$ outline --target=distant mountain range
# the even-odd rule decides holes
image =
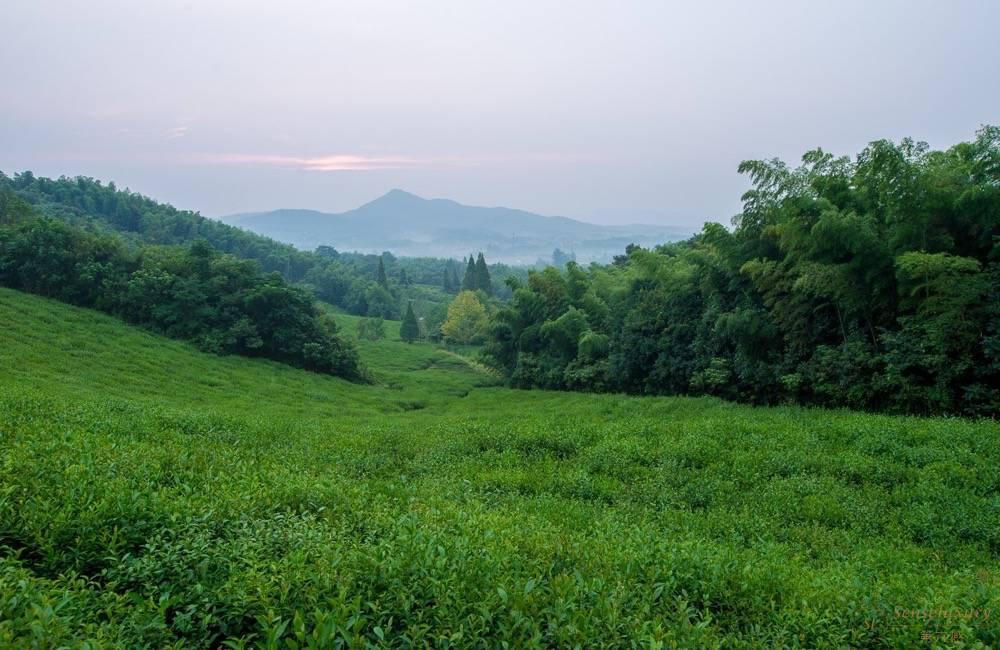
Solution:
[[[342,251],[379,252],[388,250],[399,256],[461,257],[471,252],[483,251],[489,261],[530,265],[541,259],[550,262],[555,249],[574,254],[579,262],[609,261],[613,255],[621,254],[629,243],[647,246],[683,239],[693,234],[692,230],[677,227],[646,225],[596,225],[564,217],[549,217],[515,209],[466,206],[447,199],[426,199],[395,188],[383,196],[356,209],[339,214],[299,209],[283,209],[266,212],[236,214],[222,217],[222,221],[310,251],[320,245],[328,245]]]

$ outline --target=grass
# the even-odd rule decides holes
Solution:
[[[210,356],[92,312],[0,289],[0,547],[0,647],[501,647],[844,647],[996,647],[1000,572],[1000,426],[990,421],[905,418],[799,408],[756,409],[706,398],[655,398],[512,391],[460,356],[430,345],[395,342],[397,323],[387,323],[389,340],[358,345],[379,383],[365,387],[263,361]]]

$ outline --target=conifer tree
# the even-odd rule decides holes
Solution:
[[[403,341],[410,343],[419,338],[419,325],[412,307],[412,301],[408,303],[407,310],[400,327],[400,336]]]
[[[452,293],[456,293],[459,291],[461,284],[458,275],[456,264],[452,264],[450,272],[451,272],[451,279]]]
[[[475,261],[471,253],[468,259],[467,267],[461,286],[461,290],[475,291],[478,287],[478,276]]]
[[[488,295],[492,295],[492,286],[490,274],[482,252],[480,252],[476,263],[476,288],[485,291]]]
[[[383,259],[379,257],[378,265],[376,273],[376,280],[378,284],[387,289],[388,289],[388,280],[384,266]]]
[[[443,272],[443,281],[442,286],[444,291],[449,294],[454,292],[454,287],[452,283],[452,270],[446,266]]]

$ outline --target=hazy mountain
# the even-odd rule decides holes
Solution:
[[[549,260],[555,248],[575,253],[579,261],[607,260],[633,242],[645,246],[682,239],[692,234],[691,230],[667,226],[637,225],[612,226],[591,224],[564,217],[549,217],[515,209],[466,206],[450,200],[427,199],[396,189],[354,210],[337,214],[308,210],[284,209],[267,212],[238,214],[221,217],[222,221],[310,250],[320,245],[329,245],[345,251],[379,252],[387,250],[402,256],[459,257],[481,249],[491,261],[532,264],[539,258]]]

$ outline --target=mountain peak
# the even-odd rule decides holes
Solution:
[[[361,206],[356,210],[364,212],[371,209],[386,210],[412,209],[418,205],[426,203],[426,200],[421,197],[397,188],[394,188],[381,196]]]
[[[576,221],[565,217],[548,217],[523,211],[504,208],[467,206],[448,199],[424,198],[401,189],[395,188],[356,209],[319,218],[312,214],[292,213],[262,213],[240,221],[241,226],[308,249],[324,244],[336,246],[340,250],[391,250],[396,255],[453,257],[461,252],[483,250],[488,259],[531,265],[539,257],[547,259],[555,248],[574,251],[581,260],[609,260],[629,243],[649,246],[682,238],[668,227],[640,226],[603,226]]]
[[[377,200],[388,199],[392,199],[397,200],[401,199],[412,200],[423,200],[421,197],[401,189],[397,188],[393,188]]]

